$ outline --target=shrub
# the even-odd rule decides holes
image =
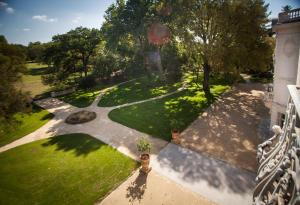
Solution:
[[[161,50],[161,52],[162,64],[165,72],[166,80],[170,83],[178,82],[181,79],[182,75],[181,69],[182,61],[181,63],[182,60],[179,55],[178,50],[175,45],[171,44],[166,46]]]
[[[137,147],[138,151],[143,153],[146,152],[150,152],[151,148],[151,144],[150,143],[146,138],[143,138],[139,140],[137,144]]]
[[[94,87],[96,84],[95,77],[92,75],[90,75],[84,78],[80,79],[79,83],[79,87],[83,89],[86,89]]]

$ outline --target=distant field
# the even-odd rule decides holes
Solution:
[[[27,63],[26,66],[28,70],[26,74],[22,76],[22,82],[19,84],[17,85],[21,87],[23,91],[29,91],[32,97],[39,95],[47,91],[50,87],[42,83],[41,77],[46,71],[47,65],[36,63]]]

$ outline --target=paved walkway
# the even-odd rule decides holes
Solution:
[[[196,120],[181,134],[182,138],[182,145],[185,147],[193,150],[228,162],[235,165],[255,172],[257,167],[256,153],[257,145],[269,135],[269,108],[265,105],[264,96],[265,87],[261,84],[252,84],[240,84],[234,87],[233,90],[225,94],[220,98],[205,112]]]
[[[139,205],[137,204],[146,205],[213,205],[214,203],[202,197],[197,194],[192,192],[171,180],[163,176],[154,170],[153,170],[147,175],[143,174],[137,171],[127,180],[122,184],[114,191],[103,200],[99,205]]]
[[[55,98],[49,98],[34,102],[38,105],[47,110],[56,116],[46,124],[34,132],[7,145],[0,148],[0,152],[2,152],[20,145],[42,139],[64,134],[77,133],[86,133],[112,146],[124,154],[129,156],[134,159],[139,160],[139,154],[136,147],[137,141],[142,138],[147,138],[152,145],[151,155],[156,155],[168,142],[148,135],[127,127],[115,122],[111,121],[108,116],[109,112],[117,107],[121,107],[121,106],[111,107],[98,107],[97,105],[103,93],[101,93],[90,106],[85,108],[77,108],[61,101]],[[86,110],[96,112],[97,118],[90,122],[82,124],[72,125],[65,123],[64,120],[72,113],[80,111],[81,110]],[[147,101],[158,99],[163,97],[162,95],[157,97],[146,100]],[[122,106],[129,106],[132,104],[137,104],[138,102],[127,104]],[[173,94],[171,93],[164,95],[167,96]],[[145,102],[144,100],[139,103]],[[178,92],[176,91],[172,93]]]
[[[34,132],[3,147],[0,147],[0,152],[2,152],[20,145],[35,141],[41,139],[52,137],[58,135],[72,133],[86,133],[114,147],[118,150],[134,159],[138,159],[139,153],[137,152],[136,145],[137,140],[143,137],[147,138],[152,144],[151,165],[153,169],[150,173],[147,178],[140,176],[137,172],[126,181],[106,198],[100,204],[190,204],[211,204],[215,203],[220,204],[250,204],[254,175],[249,172],[229,165],[225,163],[178,146],[160,139],[152,137],[148,135],[114,122],[109,119],[108,114],[113,109],[162,98],[177,92],[175,92],[146,100],[113,107],[97,107],[98,103],[104,93],[100,93],[89,107],[83,108],[77,108],[54,98],[45,99],[35,102],[40,106],[46,109],[55,115],[49,122]],[[85,110],[92,111],[97,113],[97,118],[90,122],[77,125],[70,125],[63,122],[70,113]],[[146,186],[147,188],[142,195],[135,190]]]
[[[235,167],[230,165],[229,164],[219,160],[205,156],[190,150],[171,143],[170,143],[161,151],[157,157],[151,159],[151,165],[154,170],[159,173],[188,189],[212,201],[217,204],[224,205],[248,205],[252,204],[252,193],[254,186],[255,174]]]

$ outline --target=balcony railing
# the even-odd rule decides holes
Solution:
[[[253,195],[253,205],[300,205],[300,160],[299,162],[300,154],[300,140],[299,129],[295,126],[299,124],[300,103],[300,87],[289,85],[288,87],[290,94],[290,98],[287,106],[285,122],[282,128],[278,126],[273,126],[274,136],[268,140],[259,145],[257,156],[259,164],[258,173],[256,178],[257,182]]]
[[[278,23],[285,23],[297,21],[300,21],[300,8],[296,8],[298,9],[294,9],[286,12],[279,13]]]

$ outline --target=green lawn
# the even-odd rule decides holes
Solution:
[[[118,86],[113,89],[105,94],[101,99],[98,105],[98,106],[105,107],[109,107],[124,104],[143,100],[162,95],[175,90],[181,85],[179,83],[171,85],[167,85],[161,82],[156,78],[153,77],[151,78],[144,77]]]
[[[56,97],[59,99],[74,106],[82,108],[85,107],[89,106],[100,92],[100,87],[99,89],[85,90],[79,90],[73,93],[67,95]]]
[[[74,106],[82,108],[91,105],[91,104],[99,94],[101,90],[103,90],[114,85],[114,83],[112,82],[105,83],[99,82],[96,86],[90,89],[85,89],[87,90],[81,89],[76,91],[76,92],[66,95],[57,97],[59,99]]]
[[[44,93],[48,91],[49,91],[50,87],[42,83],[41,76],[46,73],[48,66],[43,64],[35,63],[27,63],[26,66],[28,70],[22,77],[22,82],[17,84],[19,85],[18,86],[22,88],[23,91],[29,91],[32,97],[43,94]]]
[[[0,154],[0,204],[47,204],[51,205],[66,204],[93,204],[97,201],[102,199],[122,182],[138,167],[138,163],[109,146],[94,138],[85,134],[71,134],[67,135],[63,135],[48,139],[42,140],[28,144],[12,149]]]
[[[140,131],[169,141],[171,138],[171,122],[176,119],[177,128],[181,131],[185,129],[190,123],[194,121],[203,110],[209,106],[209,102],[205,97],[203,91],[197,91],[196,87],[190,87],[190,89],[181,92],[164,98],[139,104],[121,108],[113,110],[109,114],[110,119],[117,122]],[[214,99],[231,87],[227,85],[214,85],[211,89]]]
[[[36,106],[33,106],[32,112],[25,114],[23,114],[19,113],[14,116],[16,121],[12,125],[8,125],[0,124],[0,146],[2,146],[9,143],[30,133],[34,131],[48,122],[53,116],[51,113]]]

